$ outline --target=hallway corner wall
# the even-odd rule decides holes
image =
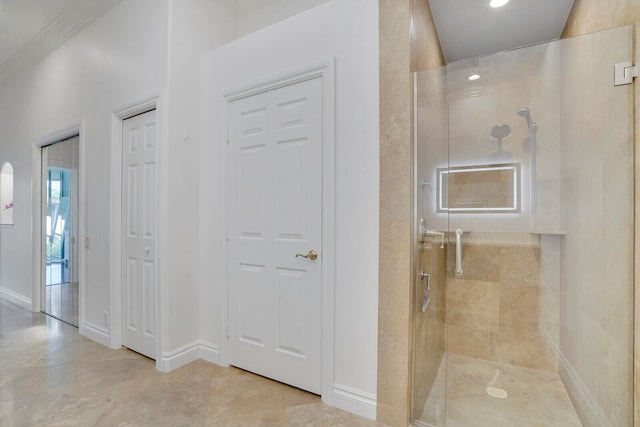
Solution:
[[[378,421],[395,426],[406,425],[410,422],[411,338],[413,257],[412,248],[412,151],[411,124],[412,86],[410,73],[411,63],[409,31],[411,15],[410,1],[380,0],[380,204],[380,237],[378,330]]]
[[[413,342],[413,321],[415,276],[413,183],[413,88],[411,72],[444,65],[431,14],[426,0],[379,0],[380,60],[380,234],[378,332],[378,420],[393,426],[405,426],[411,421],[411,406]],[[416,30],[410,33],[412,19]]]
[[[203,302],[199,297],[199,259],[196,248],[204,237],[200,232],[200,216],[197,208],[200,189],[200,100],[201,92],[199,76],[200,70],[200,58],[203,53],[230,41],[236,37],[237,25],[236,11],[226,2],[213,2],[206,0],[170,0],[168,51],[168,107],[165,131],[168,135],[165,156],[167,174],[162,177],[162,185],[166,190],[165,210],[165,234],[167,265],[165,271],[166,308],[163,347],[160,356],[165,370],[171,370],[198,358],[210,360],[215,349],[209,343],[200,340],[200,308]]]

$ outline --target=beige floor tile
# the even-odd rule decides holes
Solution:
[[[168,373],[157,372],[154,361],[126,349],[112,350],[80,336],[76,328],[37,313],[30,313],[0,298],[0,426],[4,427],[135,426],[285,426],[377,426],[374,422],[323,404],[319,396],[234,368],[226,368],[202,361],[196,361]]]

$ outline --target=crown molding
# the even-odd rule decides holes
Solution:
[[[0,64],[0,81],[33,64],[45,57],[74,36],[116,5],[122,0],[83,0],[76,2],[74,6],[51,23],[2,64]]]

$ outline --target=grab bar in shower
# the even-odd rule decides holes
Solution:
[[[456,263],[455,272],[456,276],[462,276],[463,272],[462,267],[462,244],[461,240],[463,232],[459,227],[455,232],[456,234]]]

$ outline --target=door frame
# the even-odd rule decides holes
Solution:
[[[40,218],[42,237],[42,241],[46,241],[46,226],[43,221],[48,209],[47,191],[42,186],[48,180],[49,158],[43,155],[43,149],[69,141],[80,137],[77,135],[50,144],[46,144],[40,147],[41,159],[41,208]],[[71,205],[74,210],[72,215],[75,220],[73,224],[75,228],[76,248],[76,254],[79,254],[80,246],[81,245],[78,232],[78,218],[79,202],[78,198],[79,194],[79,169],[72,169],[72,187],[71,192],[75,195],[73,204]],[[41,291],[46,288],[46,258],[46,242],[41,249],[41,282]],[[46,294],[40,294],[41,311],[46,314],[53,316],[46,311]],[[77,255],[74,259],[73,253],[70,258],[72,260],[71,265],[71,271],[78,268],[77,264],[78,260]],[[71,273],[71,277],[78,277],[78,274]],[[46,169],[44,162],[47,161]],[[79,156],[78,158],[78,168],[79,166]],[[47,178],[45,180],[45,174],[47,174]],[[61,321],[68,322],[60,318]],[[79,318],[78,320],[78,328],[79,326]]]
[[[78,325],[80,335],[87,335],[87,330],[94,328],[86,323],[85,308],[86,267],[84,246],[86,217],[85,194],[85,143],[84,139],[85,129],[85,121],[83,119],[60,128],[34,141],[32,151],[32,164],[33,170],[32,189],[33,207],[32,213],[34,220],[32,224],[32,231],[33,241],[32,248],[33,270],[32,299],[31,303],[33,312],[40,312],[43,308],[42,303],[43,273],[44,247],[43,243],[44,233],[44,226],[42,220],[43,207],[42,192],[42,148],[78,135],[79,164],[78,169],[78,232],[77,236],[78,254],[78,272],[79,302]]]
[[[334,333],[335,257],[335,74],[335,61],[333,57],[292,70],[286,71],[265,79],[251,82],[223,93],[224,111],[224,132],[228,135],[229,106],[231,102],[320,77],[322,81],[322,109],[323,113],[322,134],[322,226],[321,311],[321,391],[322,400],[331,405],[334,392]],[[228,245],[225,250],[224,277],[225,324],[228,332],[230,307],[229,296]],[[224,200],[227,204],[229,193],[228,145],[223,141],[224,147]],[[225,366],[230,364],[228,351],[224,351],[222,355]],[[229,222],[226,208],[223,214],[225,229]],[[225,350],[227,350],[229,338],[228,333],[225,342]]]
[[[166,216],[161,208],[164,205],[167,175],[164,170],[163,151],[165,130],[162,104],[160,95],[155,95],[146,99],[123,108],[112,113],[111,140],[111,192],[110,199],[111,233],[110,264],[111,279],[110,300],[110,315],[108,320],[110,335],[108,344],[110,348],[117,349],[122,347],[122,252],[122,173],[123,151],[123,122],[132,117],[152,110],[156,110],[156,137],[157,141],[156,150],[157,177],[156,184],[156,234],[156,291],[155,300],[156,342],[155,349],[156,369],[167,373],[168,367],[163,364],[161,354],[163,333],[166,329],[162,319],[165,317],[163,308],[166,297],[165,281],[166,273],[166,253],[164,249],[164,239],[166,227]]]

